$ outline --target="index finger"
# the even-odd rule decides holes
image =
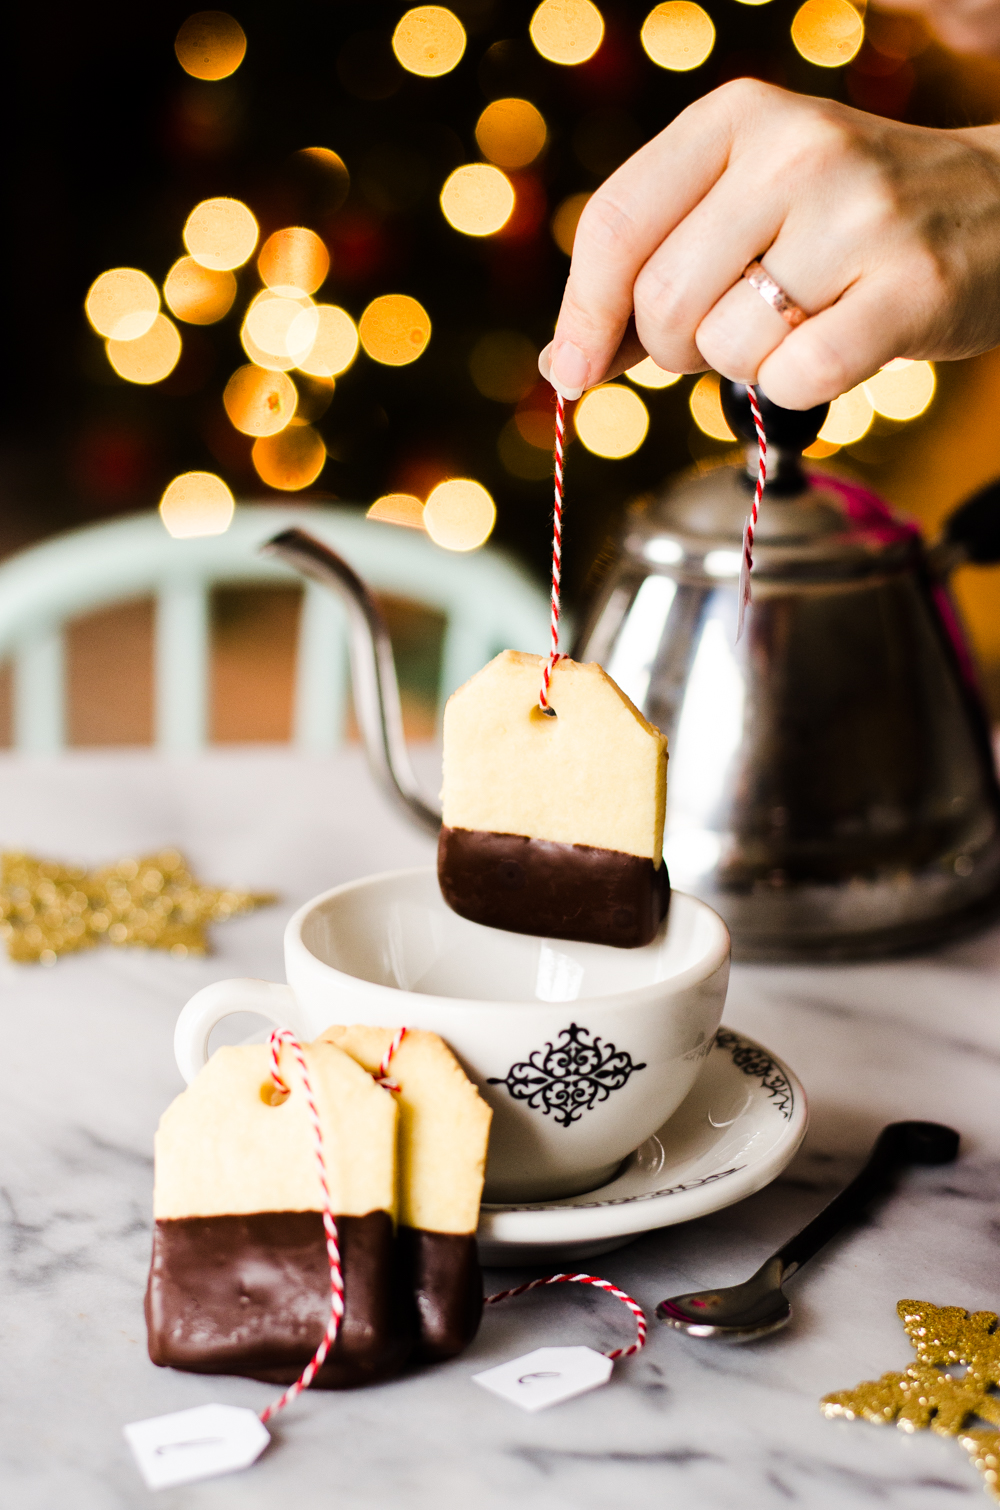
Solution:
[[[672,123],[617,170],[588,201],[577,228],[569,276],[552,345],[552,381],[569,399],[604,376],[621,342],[633,308],[633,289],[638,273],[659,245],[707,193],[727,167],[740,113],[744,113],[748,91],[727,85],[691,105]]]

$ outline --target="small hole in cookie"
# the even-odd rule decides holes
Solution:
[[[287,1089],[279,1089],[271,1079],[260,1085],[260,1098],[267,1106],[280,1106],[287,1100],[290,1093]]]
[[[546,709],[541,708],[539,704],[534,704],[529,715],[532,722],[536,723],[540,723],[544,726],[548,726],[556,720],[557,714],[555,709],[551,706]]]

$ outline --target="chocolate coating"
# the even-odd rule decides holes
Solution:
[[[652,941],[669,907],[670,885],[665,861],[655,868],[651,860],[611,850],[505,834],[441,827],[438,850],[438,874],[442,895],[451,908],[465,918],[488,926],[534,935],[636,948]]]
[[[323,1335],[329,1315],[329,1269],[321,1214],[311,1212],[271,1212],[156,1221],[145,1306],[150,1356],[154,1363],[194,1372],[236,1374],[280,1384],[292,1383],[312,1356]],[[413,1348],[413,1321],[389,1213],[375,1210],[363,1216],[336,1217],[344,1283],[345,1313],[334,1345],[317,1375],[313,1387],[343,1388],[372,1383],[401,1372]]]
[[[418,1341],[417,1354],[422,1362],[437,1362],[456,1356],[471,1342],[477,1331],[483,1308],[482,1280],[474,1234],[450,1234],[400,1227],[398,1233],[402,1264],[416,1308]]]

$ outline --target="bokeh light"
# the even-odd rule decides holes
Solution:
[[[424,530],[424,505],[420,499],[414,495],[405,493],[391,493],[378,498],[367,511],[366,518],[409,528]]]
[[[496,510],[492,497],[482,485],[472,479],[456,478],[443,482],[433,489],[428,498],[423,513],[423,526],[436,544],[452,551],[465,552],[478,548],[490,537],[496,518]]]
[[[644,402],[634,391],[619,384],[606,384],[588,391],[576,406],[573,418],[575,430],[584,446],[596,455],[612,459],[619,459],[633,454],[643,444],[649,427],[649,414]]]
[[[679,381],[681,374],[671,372],[658,366],[651,357],[646,357],[643,361],[626,370],[626,376],[639,386],[651,389],[661,389],[672,385]]]
[[[877,374],[862,385],[875,411],[884,417],[897,420],[909,420],[923,413],[932,401],[936,385],[935,370],[930,362],[899,359],[890,363]]]
[[[318,332],[318,318],[315,306],[307,296],[290,297],[265,289],[250,303],[241,330],[241,341],[251,360],[270,370],[287,370],[306,357]]]
[[[526,100],[518,98],[502,98],[494,101],[484,109],[477,123],[475,133],[477,142],[485,157],[502,168],[516,169],[528,165],[540,154],[546,144],[547,130],[544,118],[535,106]]]
[[[818,440],[837,446],[847,445],[861,439],[867,432],[871,425],[873,417],[873,406],[863,386],[859,385],[833,401],[826,419],[818,435]]]
[[[171,268],[164,283],[164,298],[172,313],[178,318],[190,324],[207,325],[215,323],[229,312],[237,294],[237,283],[232,271],[218,271],[206,268],[189,255],[179,259]]]
[[[830,68],[842,66],[852,60],[860,49],[864,38],[864,24],[861,16],[849,0],[806,0],[792,19],[791,32],[793,44],[802,57],[817,66]]]
[[[309,486],[317,480],[325,465],[326,451],[321,437],[310,425],[292,423],[276,435],[259,439],[255,442],[252,452],[253,463],[261,479],[270,486],[283,491],[296,491]]]
[[[197,471],[181,474],[168,485],[160,501],[159,510],[163,522],[169,533],[176,538],[190,538],[224,533],[231,523],[235,506],[233,495],[221,478],[211,473]]]
[[[157,314],[152,324],[145,334],[133,340],[125,341],[110,339],[105,343],[109,363],[121,377],[134,384],[149,385],[162,381],[172,372],[180,357],[182,346],[180,334],[173,322],[164,314]]]
[[[463,56],[466,45],[466,33],[458,17],[447,8],[431,5],[417,7],[407,12],[398,23],[392,37],[393,50],[401,66],[411,73],[426,77],[439,77],[454,69]]]
[[[330,267],[330,255],[323,241],[315,232],[303,227],[289,227],[273,233],[265,242],[258,257],[257,267],[262,280],[267,287],[293,296],[311,294],[325,281]]]
[[[220,197],[201,202],[191,213],[184,227],[183,240],[188,251],[202,266],[216,270],[231,270],[243,265],[253,253],[259,233],[256,220],[246,205],[235,199]]]
[[[318,305],[313,312],[304,311],[296,318],[304,324],[293,321],[288,334],[288,343],[291,349],[303,348],[305,352],[296,364],[300,371],[318,378],[331,378],[347,370],[355,359],[359,344],[358,330],[351,318],[340,306]],[[314,328],[315,334],[308,348],[304,348],[303,339]]]
[[[549,61],[570,66],[581,64],[593,56],[601,45],[604,33],[604,23],[600,12],[590,0],[543,0],[532,16],[529,28],[531,39],[538,52]]]
[[[718,374],[709,372],[700,377],[691,390],[689,401],[690,411],[699,429],[711,438],[724,441],[732,441],[736,439],[725,418],[721,405]]]
[[[504,403],[516,403],[528,393],[538,381],[537,351],[534,344],[527,336],[515,331],[492,331],[482,336],[475,344],[469,358],[469,370],[477,390],[485,397]]]
[[[515,198],[513,186],[502,170],[489,164],[478,163],[465,165],[452,172],[441,189],[440,204],[446,219],[457,230],[467,235],[486,236],[497,232],[509,219],[514,207]]]
[[[85,311],[92,326],[102,336],[128,342],[143,335],[151,328],[160,308],[159,291],[151,279],[138,269],[124,267],[110,270],[100,275],[91,286],[85,298]]]
[[[322,196],[326,213],[333,213],[339,208],[347,197],[350,186],[350,175],[344,161],[337,153],[326,147],[301,148],[295,156],[299,163],[304,166],[312,181],[322,183],[324,191]]]
[[[336,389],[336,381],[334,377],[308,375],[297,369],[294,383],[299,395],[294,417],[296,423],[304,422],[313,424],[325,414],[331,403]]]
[[[586,204],[591,196],[591,192],[579,192],[565,198],[557,208],[550,223],[551,232],[556,243],[567,256],[571,256],[578,223]]]
[[[381,295],[370,303],[362,315],[358,328],[361,344],[372,359],[386,365],[401,366],[416,360],[426,348],[431,334],[431,322],[426,312],[416,299],[402,294]]]
[[[648,56],[659,66],[672,71],[688,71],[701,65],[711,53],[716,35],[714,24],[706,11],[692,0],[668,0],[656,7],[647,17],[641,30],[641,42]]]
[[[202,80],[215,81],[230,76],[240,65],[246,53],[246,37],[239,23],[229,14],[219,11],[203,11],[192,15],[182,25],[175,39],[175,51],[182,68],[190,75]]]
[[[270,436],[281,432],[290,422],[296,411],[298,396],[295,386],[285,373],[264,370],[254,364],[241,366],[231,377],[224,391],[223,400],[226,411],[233,426],[243,434],[258,437]]]
[[[824,459],[834,454],[842,448],[837,444],[818,439],[802,452],[803,457],[810,459]],[[764,3],[764,0],[743,0],[743,3]]]

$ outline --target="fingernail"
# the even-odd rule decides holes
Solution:
[[[589,363],[583,352],[572,343],[563,341],[554,349],[550,364],[550,381],[565,400],[576,400],[581,396],[589,377]]]
[[[546,381],[551,381],[551,366],[552,344],[551,342],[543,348],[538,357],[538,368],[541,375]]]

